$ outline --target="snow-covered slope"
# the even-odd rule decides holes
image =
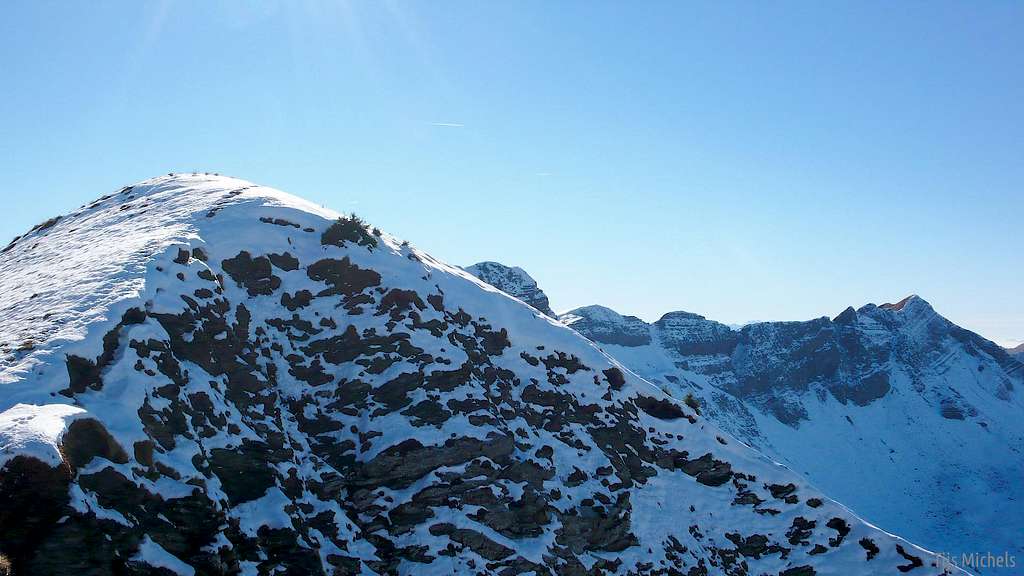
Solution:
[[[0,551],[12,561],[16,574],[612,574],[832,575],[951,572],[939,558],[865,523],[800,480],[618,365],[577,333],[468,275],[388,236],[282,193],[234,179],[193,175],[156,178],[119,191],[19,239],[0,255],[0,332],[5,342],[0,390]]]
[[[850,308],[833,319],[822,318],[805,322],[766,322],[747,325],[737,330],[691,313],[674,312],[649,325],[598,307],[584,307],[561,318],[633,371],[678,397],[690,393],[701,401],[705,415],[728,431],[797,471],[873,523],[959,558],[962,553],[1008,553],[1024,561],[1024,452],[1024,366],[997,345],[946,320],[920,297],[912,296],[897,303]]]
[[[468,272],[483,281],[514,297],[519,299],[552,318],[557,315],[550,309],[548,297],[538,286],[537,282],[520,267],[508,267],[496,262],[486,261],[463,268]]]

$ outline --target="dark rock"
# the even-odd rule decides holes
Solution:
[[[834,548],[838,547],[849,533],[851,529],[846,521],[842,518],[834,517],[827,522],[826,526],[836,531],[838,535],[829,538],[829,545]]]
[[[457,528],[450,524],[443,523],[434,525],[429,528],[430,533],[434,535],[447,535],[450,539],[467,547],[488,560],[500,560],[512,555],[514,551],[489,539],[485,536],[472,530]]]
[[[95,457],[101,457],[115,463],[123,464],[129,461],[128,456],[123,449],[97,420],[89,418],[77,420],[71,423],[63,437],[61,447],[61,451],[66,462],[74,468],[82,468]]]
[[[0,540],[0,555],[6,556],[10,560],[14,574],[31,574],[29,567],[40,546],[53,532],[59,519],[64,515],[69,499],[69,484],[71,476],[66,466],[52,467],[36,459],[17,455],[0,468],[0,526],[3,536]]]
[[[409,439],[386,449],[373,459],[359,466],[358,473],[351,481],[352,486],[369,487],[385,486],[394,490],[406,487],[427,473],[441,466],[450,466],[466,462],[479,456],[485,456],[494,461],[505,461],[511,454],[515,446],[510,436],[492,435],[486,441],[467,437],[450,439],[440,446],[425,446],[415,439]]]
[[[293,256],[288,252],[281,254],[272,253],[268,255],[270,262],[276,267],[285,271],[291,271],[299,269],[299,260]]]
[[[917,568],[923,566],[923,562],[921,558],[910,554],[905,551],[902,545],[898,544],[896,546],[897,552],[900,556],[909,561],[909,564],[901,565],[897,566],[899,571],[905,573]]]
[[[665,420],[673,420],[686,417],[686,415],[680,407],[671,401],[666,399],[656,399],[646,396],[638,396],[635,401],[638,407],[645,412],[653,417]]]
[[[694,460],[687,460],[683,459],[681,463],[677,464],[678,468],[687,474],[695,477],[698,482],[710,486],[720,486],[728,482],[732,477],[732,471],[731,466],[728,462],[724,462],[714,459],[710,452]]]
[[[790,528],[785,534],[790,544],[795,545],[809,545],[809,540],[817,523],[813,520],[808,520],[799,516],[794,519]]]
[[[332,287],[320,292],[318,296],[325,296],[340,295],[348,297],[352,297],[370,287],[379,285],[381,281],[380,275],[375,271],[362,269],[350,262],[349,258],[345,257],[341,260],[327,259],[321,260],[309,266],[307,272],[310,279],[328,283]]]
[[[631,506],[628,493],[621,494],[609,511],[597,506],[582,506],[576,510],[576,514],[561,515],[562,527],[556,532],[558,543],[569,548],[574,554],[581,554],[588,551],[599,552],[620,552],[638,544],[636,537],[631,531],[630,526]]]
[[[956,402],[951,399],[944,399],[941,403],[941,408],[940,412],[943,418],[954,420],[964,420],[965,418],[964,411]]]
[[[265,295],[271,295],[281,284],[281,280],[272,274],[271,263],[270,259],[264,256],[253,258],[248,251],[242,251],[234,258],[223,260],[222,265],[223,269],[240,285],[246,288],[250,296]]]
[[[224,491],[232,505],[261,498],[269,488],[275,485],[275,472],[269,464],[273,461],[270,446],[247,441],[242,446],[232,449],[211,449],[209,459],[210,469],[220,480]]]
[[[311,303],[313,296],[311,292],[307,290],[299,290],[294,295],[294,296],[286,292],[282,294],[281,301],[282,306],[293,312],[299,309],[307,306]]]
[[[866,559],[869,561],[875,558],[880,551],[877,545],[869,538],[862,538],[859,542],[860,546],[865,549],[866,553]]]
[[[743,556],[757,558],[759,558],[768,551],[768,538],[760,534],[756,534],[746,537],[744,537],[737,533],[727,533],[726,538],[733,542],[737,548],[737,552]]]
[[[608,382],[610,387],[614,390],[620,390],[625,383],[625,379],[621,370],[617,367],[614,366],[603,371],[603,373]]]

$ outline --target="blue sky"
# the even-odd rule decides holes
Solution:
[[[920,294],[950,319],[1006,345],[1024,340],[1024,34],[1024,4],[1007,2],[771,2],[235,2],[10,2],[0,23],[0,193],[4,202],[0,244],[40,221],[135,181],[170,171],[219,171],[296,193],[337,209],[354,212],[448,261],[463,264],[489,259],[522,266],[538,279],[557,311],[597,302],[652,321],[667,311],[685,308],[725,322],[834,316],[847,306]]]

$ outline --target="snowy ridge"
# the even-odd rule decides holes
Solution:
[[[953,574],[941,558],[865,523],[785,468],[765,458],[621,366],[573,330],[467,274],[371,228],[282,193],[233,179],[195,175],[158,178],[132,186],[18,240],[0,258],[0,334],[4,334],[4,381],[0,388],[0,438],[5,450],[0,473],[0,553],[11,559],[16,574],[118,573],[133,574],[699,574],[807,576],[817,574]]]
[[[152,258],[177,243],[186,243],[197,237],[198,230],[193,217],[232,205],[257,203],[285,207],[331,219],[339,215],[287,193],[255,185],[243,180],[217,176],[157,177],[103,197],[67,215],[41,224],[6,247],[0,260],[0,272],[5,290],[0,295],[0,384],[11,381],[28,371],[49,353],[48,345],[83,340],[86,328],[98,321],[108,321],[108,312],[120,302],[140,295]]]

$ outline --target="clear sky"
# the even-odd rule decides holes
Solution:
[[[1024,340],[1024,6],[1018,2],[352,2],[6,2],[0,22],[0,244],[46,218],[138,180],[171,171],[217,171],[284,189],[340,210],[351,211],[454,264],[489,259],[522,266],[540,281],[558,311],[596,302],[652,321],[669,310],[686,309],[726,322],[834,316],[847,306],[894,301],[916,292],[949,318],[1005,345]]]

